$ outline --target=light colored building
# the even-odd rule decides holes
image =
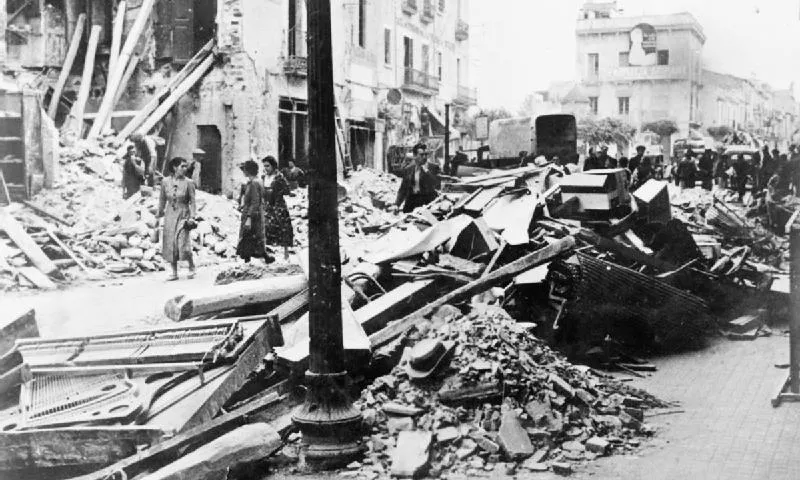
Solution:
[[[339,116],[337,123],[353,164],[384,169],[387,149],[395,144],[411,145],[427,137],[443,136],[444,104],[452,103],[451,121],[456,125],[465,108],[475,103],[475,91],[469,87],[469,35],[467,2],[463,0],[333,0],[332,5],[334,80]],[[200,85],[199,98],[185,98],[181,103],[172,154],[187,155],[196,145],[207,151],[222,145],[220,187],[227,193],[233,193],[241,179],[235,165],[251,156],[275,155],[283,166],[291,158],[304,167],[308,157],[307,89],[306,85],[307,61],[304,41],[306,33],[306,2],[302,0],[219,1],[217,40],[226,62],[210,73]]]
[[[702,50],[706,39],[701,26],[690,13],[630,17],[622,16],[616,8],[616,2],[587,3],[581,11],[576,27],[577,46],[576,55],[576,71],[583,94],[588,98],[590,115],[623,119],[638,129],[647,122],[665,119],[674,120],[683,134],[699,119],[698,106],[702,72]]]
[[[211,39],[216,41],[216,66],[180,100],[155,131],[166,140],[166,156],[188,156],[198,147],[206,151],[202,185],[205,190],[235,195],[243,178],[237,164],[247,159],[275,155],[284,166],[290,158],[305,166],[308,158],[306,15],[306,0],[158,0],[135,52],[140,60],[114,111],[135,113]],[[337,125],[345,149],[353,164],[384,168],[387,148],[397,145],[411,145],[426,138],[435,146],[444,135],[445,104],[451,104],[451,125],[458,128],[467,108],[476,103],[476,93],[469,83],[469,21],[468,0],[332,0],[333,74],[338,108]],[[64,57],[79,12],[87,13],[87,26],[98,25],[101,31],[92,89],[85,109],[90,120],[104,96],[111,26],[119,0],[64,0],[56,6],[44,0],[0,0],[4,12],[13,12],[26,5],[0,32],[0,40],[5,39],[0,57],[5,69],[49,69],[47,76],[35,76],[43,94],[56,78]],[[77,89],[83,53],[82,48],[64,92],[65,103],[56,120],[62,119]],[[139,13],[143,0],[128,0],[124,29],[126,34]],[[119,130],[131,114],[116,114],[111,124]],[[457,143],[459,132],[454,128],[451,133]]]

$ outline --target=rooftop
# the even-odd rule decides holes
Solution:
[[[658,31],[687,29],[694,33],[701,43],[705,43],[706,37],[700,24],[691,13],[682,12],[673,14],[663,15],[625,16],[621,17],[580,19],[577,21],[576,32],[578,36],[590,34],[622,32],[628,31],[640,23],[651,24]]]

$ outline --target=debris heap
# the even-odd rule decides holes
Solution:
[[[535,471],[553,470],[559,473],[569,472],[572,463],[632,450],[640,444],[638,438],[652,434],[653,430],[644,423],[644,409],[668,405],[643,391],[630,388],[587,367],[573,365],[529,332],[533,324],[516,323],[502,308],[481,306],[467,315],[448,305],[440,309],[431,320],[418,326],[413,336],[418,339],[435,338],[456,343],[451,364],[440,379],[421,382],[408,378],[403,361],[389,374],[378,378],[364,390],[356,405],[361,409],[369,434],[365,439],[369,452],[363,468],[383,476],[407,462],[403,431],[421,432],[430,436],[432,452],[407,473],[417,475],[426,472],[435,477],[441,471],[472,477],[480,471],[504,468],[509,474],[519,468]]]

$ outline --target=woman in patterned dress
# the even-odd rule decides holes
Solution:
[[[289,212],[284,197],[291,191],[285,178],[278,170],[277,160],[272,156],[266,156],[262,161],[265,173],[264,177],[265,199],[265,236],[267,245],[284,246],[284,259],[289,259],[289,248],[293,246],[293,229]]]
[[[167,167],[168,176],[161,181],[158,217],[164,216],[162,236],[162,256],[171,266],[172,272],[167,281],[178,280],[178,261],[187,261],[189,268],[188,278],[194,278],[196,272],[193,260],[190,233],[191,229],[196,227],[195,219],[196,214],[195,193],[195,186],[192,180],[186,177],[187,160],[180,157],[174,157],[169,163]]]

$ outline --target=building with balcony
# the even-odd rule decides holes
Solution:
[[[134,54],[137,61],[115,107],[115,112],[134,112],[145,106],[207,42],[213,43],[215,64],[151,132],[167,140],[165,156],[188,156],[198,147],[206,151],[201,189],[235,195],[243,178],[237,164],[246,159],[275,155],[283,166],[292,158],[301,166],[307,164],[309,136],[307,86],[308,62],[306,46],[306,0],[163,0],[156,2]],[[451,123],[456,126],[467,108],[475,102],[475,91],[470,88],[469,74],[468,9],[468,0],[331,0],[333,75],[337,107],[337,124],[344,153],[352,164],[383,168],[388,147],[427,141],[440,147],[444,132],[444,105],[451,104]],[[97,25],[101,30],[90,96],[86,104],[87,117],[96,112],[103,97],[108,68],[111,27],[121,0],[63,0],[59,2],[8,0],[0,29],[0,62],[27,82],[34,77],[44,97],[56,80],[78,15],[85,12],[88,26]],[[80,68],[75,67],[61,98],[57,121],[65,118],[80,83]],[[143,0],[128,0],[122,33],[126,36],[140,11]],[[114,114],[112,126],[119,131],[128,119]],[[78,52],[78,62],[83,63],[84,47]],[[452,135],[457,142],[460,133],[453,128]]]
[[[664,119],[674,120],[684,135],[692,123],[700,122],[699,97],[702,80],[702,50],[706,39],[701,26],[690,13],[630,17],[620,16],[615,2],[586,3],[581,11],[576,28],[577,43],[576,68],[582,94],[588,98],[589,113],[598,117],[612,117],[624,119],[639,130],[644,123]]]

